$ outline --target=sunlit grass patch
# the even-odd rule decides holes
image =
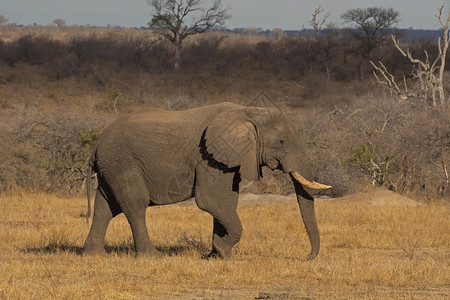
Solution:
[[[53,195],[25,193],[0,197],[1,214],[0,247],[0,298],[38,299],[55,298],[167,298],[182,297],[193,298],[313,298],[449,298],[448,260],[450,255],[449,208],[444,202],[427,205],[395,205],[391,202],[380,205],[367,201],[364,194],[342,199],[316,200],[316,208],[322,244],[319,256],[314,261],[305,261],[310,246],[295,199],[270,202],[243,202],[238,208],[244,228],[243,236],[229,260],[204,259],[211,247],[212,217],[198,209],[195,204],[152,207],[147,210],[147,224],[152,241],[163,257],[135,256],[131,231],[125,217],[121,215],[112,220],[106,236],[106,255],[84,256],[81,251],[90,226],[81,215],[86,209],[86,200],[82,198],[61,198]],[[394,200],[394,194],[383,194],[379,201]]]

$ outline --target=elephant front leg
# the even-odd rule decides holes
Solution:
[[[242,233],[242,227],[241,222],[236,212],[234,210],[234,218],[228,215],[227,222],[221,221],[214,216],[214,222],[212,244],[213,248],[208,257],[212,257],[229,258],[231,255],[231,251],[234,245],[238,243],[241,237]],[[223,225],[223,223],[227,225]]]
[[[234,245],[238,243],[242,234],[242,225],[236,210],[239,196],[238,186],[239,182],[239,173],[225,173],[221,170],[210,167],[206,165],[200,165],[196,173],[196,187],[195,194],[196,202],[199,208],[211,214],[214,218],[212,245],[212,250],[208,257],[229,258]]]

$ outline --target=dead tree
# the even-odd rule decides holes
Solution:
[[[409,96],[408,89],[405,76],[403,76],[403,80],[405,91],[402,91],[399,85],[396,81],[394,76],[389,72],[384,64],[379,60],[379,66],[374,63],[374,62],[370,60],[371,65],[376,69],[373,72],[374,76],[379,84],[385,88],[390,91],[391,95],[395,95],[399,97],[403,100]],[[377,74],[377,70],[382,75],[381,79]]]
[[[318,16],[325,11],[324,10],[320,5],[319,7],[315,9],[314,13],[312,14],[312,18],[310,22],[311,26],[315,29],[315,36],[317,40],[319,37],[320,29],[321,31],[322,27],[326,21],[326,19],[330,17],[332,15],[328,12],[326,12],[326,13],[320,22],[318,19]]]
[[[419,81],[426,98],[429,91],[431,91],[432,102],[433,106],[437,106],[437,94],[439,94],[440,105],[445,108],[447,104],[444,85],[444,74],[446,55],[449,45],[450,40],[449,33],[450,11],[445,22],[442,18],[442,12],[444,5],[442,5],[440,9],[438,9],[439,14],[435,15],[438,19],[444,30],[444,35],[438,38],[438,47],[439,53],[435,60],[431,63],[427,51],[425,51],[425,62],[413,57],[410,49],[404,50],[393,34],[391,36],[395,46],[403,56],[407,57],[415,66],[413,74]]]

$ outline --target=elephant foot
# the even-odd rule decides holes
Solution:
[[[164,256],[163,255],[162,253],[155,248],[154,247],[152,248],[146,249],[144,250],[136,251],[136,257],[145,256],[160,257]]]
[[[231,255],[231,248],[233,248],[226,245],[224,244],[222,240],[215,240],[213,244],[213,248],[212,250],[207,257],[208,258],[214,258],[229,259]]]
[[[203,258],[207,260],[214,259],[219,259],[222,257],[213,249],[209,254],[203,257]]]
[[[307,260],[306,258],[307,261],[314,260],[317,256],[317,254],[313,253],[311,253],[307,255]]]
[[[107,254],[104,247],[102,246],[95,246],[85,245],[83,252],[83,255],[105,255]]]

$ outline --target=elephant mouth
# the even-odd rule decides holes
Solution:
[[[300,173],[296,172],[290,172],[290,173],[295,180],[304,186],[314,189],[330,189],[331,187],[331,186],[323,184],[313,181],[312,182],[304,178]]]

